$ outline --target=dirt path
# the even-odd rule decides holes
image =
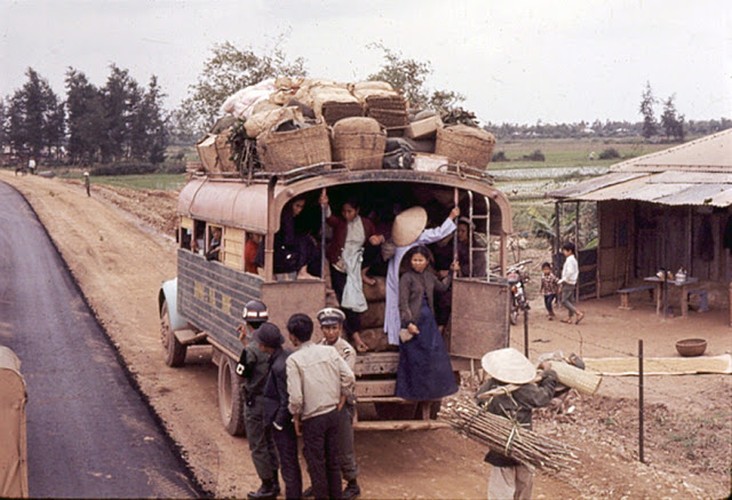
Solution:
[[[143,391],[181,449],[202,485],[216,496],[243,497],[258,484],[244,440],[230,437],[221,427],[216,402],[216,373],[206,349],[191,349],[185,368],[172,369],[164,365],[159,339],[156,297],[160,282],[175,275],[174,241],[159,230],[172,227],[170,220],[176,197],[164,192],[140,193],[94,187],[93,196],[87,199],[80,184],[28,176],[19,178],[3,171],[0,178],[16,186],[27,198],[41,218],[102,323],[120,351]],[[654,391],[650,403],[661,405],[651,415],[660,422],[652,429],[680,433],[702,418],[689,410],[707,411],[713,424],[701,434],[710,438],[698,447],[664,438],[649,447],[649,465],[635,462],[634,412],[635,378],[612,379],[602,383],[601,397],[578,400],[574,418],[540,421],[537,428],[581,447],[583,465],[567,479],[538,474],[534,491],[537,498],[662,497],[720,497],[728,495],[732,432],[729,404],[732,388],[729,376],[657,377],[648,384]],[[392,498],[485,497],[485,480],[489,467],[481,462],[485,449],[446,430],[426,433],[357,433],[356,442],[362,486],[368,497]],[[532,319],[530,355],[560,349],[597,357],[634,354],[638,336],[647,339],[647,355],[673,355],[673,343],[668,340],[703,330],[713,355],[730,350],[730,330],[719,311],[684,320],[658,320],[649,308],[619,314],[613,301],[588,301],[588,315],[582,328]],[[709,466],[693,469],[694,453],[711,455]],[[513,331],[516,346],[522,349],[521,330]]]

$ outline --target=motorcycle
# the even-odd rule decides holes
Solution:
[[[519,314],[530,309],[525,290],[525,283],[529,281],[529,277],[525,267],[533,261],[530,260],[524,260],[512,265],[507,269],[506,276],[511,293],[511,300],[509,318],[511,325],[517,325],[519,320]]]

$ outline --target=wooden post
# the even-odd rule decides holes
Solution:
[[[575,231],[574,238],[575,252],[575,256],[577,260],[578,271],[581,269],[580,262],[579,230],[580,228],[580,203],[578,200],[575,205]],[[580,275],[579,271],[575,289],[575,302],[579,302],[581,284]]]
[[[529,345],[528,347],[529,341],[529,312],[528,308],[524,308],[524,354],[528,360],[529,356]]]
[[[641,463],[645,463],[644,456],[644,384],[643,361],[643,340],[639,338],[638,345],[638,360],[639,382],[639,395],[638,399],[639,403],[639,460]]]

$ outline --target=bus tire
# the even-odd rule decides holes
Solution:
[[[161,341],[165,351],[165,364],[171,367],[179,367],[184,365],[186,356],[187,346],[180,343],[175,336],[171,328],[167,301],[163,301],[160,314],[161,334]]]
[[[246,434],[245,425],[245,392],[242,384],[235,370],[236,362],[226,355],[222,355],[221,360],[218,366],[218,378],[217,389],[219,410],[223,425],[228,433],[233,436],[243,436]]]

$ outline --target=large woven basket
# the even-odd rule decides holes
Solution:
[[[372,118],[360,117],[343,118],[333,126],[332,143],[333,161],[342,163],[351,170],[372,170],[381,168],[386,144],[386,133],[380,130],[378,122]]]
[[[323,121],[309,127],[291,131],[278,132],[272,130],[262,133],[257,139],[257,150],[260,161],[266,171],[281,172],[291,170],[295,168],[331,162],[331,152],[329,135],[327,127]]]
[[[495,139],[492,134],[484,130],[463,125],[457,125],[438,129],[435,150],[435,154],[445,156],[453,163],[463,162],[470,166],[478,168],[486,168],[492,157]]]
[[[215,144],[218,161],[218,165],[221,172],[236,172],[236,164],[231,160],[232,152],[231,144],[228,141],[230,135],[233,129],[229,128],[217,135],[216,138]]]

